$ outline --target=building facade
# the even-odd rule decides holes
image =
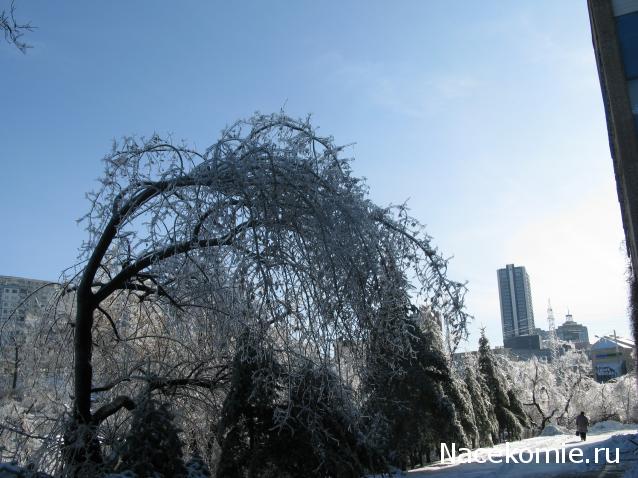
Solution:
[[[535,330],[530,283],[529,277],[524,267],[520,266],[516,267],[512,264],[508,264],[504,269],[498,269],[497,274],[503,336],[504,341],[513,337],[533,334]]]
[[[572,315],[568,313],[566,316],[565,322],[556,328],[557,337],[561,340],[571,342],[577,345],[582,344],[589,345],[589,339],[587,327],[574,321]]]
[[[595,52],[607,122],[610,149],[613,162],[619,200],[628,253],[631,259],[634,277],[638,277],[638,0],[588,0],[593,44]]]
[[[593,344],[590,351],[594,376],[597,381],[604,382],[623,375],[634,370],[634,342],[628,339],[612,336],[604,336]]]
[[[32,324],[33,320],[45,313],[52,299],[59,291],[59,286],[46,281],[7,276],[0,276],[0,390],[16,389],[20,381],[18,373],[22,359],[26,329]]]
[[[16,324],[24,323],[28,311],[37,315],[40,310],[47,306],[52,297],[57,292],[58,287],[50,282],[40,280],[6,276],[0,276],[0,324],[5,324],[9,322]]]

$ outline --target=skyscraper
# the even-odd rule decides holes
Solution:
[[[503,336],[504,341],[513,337],[533,334],[535,329],[529,277],[524,267],[520,266],[516,267],[512,264],[508,264],[506,267],[497,271]]]

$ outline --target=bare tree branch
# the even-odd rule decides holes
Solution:
[[[0,14],[0,30],[4,32],[5,39],[8,43],[12,44],[24,54],[26,54],[27,50],[33,47],[21,40],[25,32],[32,32],[35,28],[29,23],[19,23],[15,18],[15,6],[12,0],[9,11],[3,10]]]
[[[122,395],[117,397],[111,402],[101,407],[94,412],[92,416],[92,420],[94,424],[99,424],[107,418],[111,416],[116,413],[123,408],[129,410],[133,410],[136,406],[135,402],[127,396]]]

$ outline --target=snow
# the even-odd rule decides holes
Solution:
[[[457,449],[457,463],[450,463],[450,459],[408,472],[407,477],[411,478],[446,477],[468,476],[473,478],[497,476],[508,477],[561,476],[591,472],[602,470],[604,466],[626,469],[632,468],[633,474],[633,465],[638,463],[638,425],[623,425],[616,422],[603,422],[597,427],[592,427],[592,434],[588,434],[587,441],[583,442],[571,432],[548,436],[542,436],[495,446],[491,448],[482,448],[472,451],[472,461],[468,463],[459,463]],[[556,463],[556,450],[561,454],[564,447],[566,461]],[[533,458],[538,454],[540,458],[537,464],[535,459],[529,464],[513,462]],[[582,463],[569,461],[570,451],[576,462],[582,452]],[[612,465],[617,456],[619,460],[618,465]],[[489,462],[490,455],[493,461],[503,461],[500,463]],[[626,475],[638,477],[638,468],[633,475]],[[548,456],[550,463],[545,463]]]
[[[626,472],[623,476],[625,477],[623,478],[638,478],[638,463],[637,463],[628,470]]]
[[[545,437],[552,436],[567,434],[567,430],[562,427],[560,427],[556,425],[551,425],[551,424],[546,426],[543,430],[540,435]]]
[[[621,430],[632,429],[636,428],[636,424],[623,424],[617,421],[610,420],[606,420],[595,424],[589,428],[589,433],[595,434]]]
[[[9,464],[4,463],[0,463],[0,478],[13,478],[21,476],[22,472],[17,466]]]
[[[54,478],[44,473],[38,473],[30,472],[23,468],[14,464],[4,463],[0,463],[0,478]]]

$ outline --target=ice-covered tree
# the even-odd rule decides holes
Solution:
[[[420,366],[428,370],[438,370],[437,374],[432,376],[441,386],[446,398],[454,406],[449,415],[443,419],[452,426],[437,427],[443,432],[438,438],[443,442],[453,441],[460,445],[472,446],[476,441],[478,432],[474,414],[468,392],[453,368],[444,343],[445,338],[441,326],[441,321],[435,312],[427,308],[421,307],[418,316],[420,328],[423,334],[421,345],[426,351],[418,356]],[[437,414],[436,405],[430,411],[433,415]],[[457,428],[459,422],[462,429]],[[435,447],[439,443],[432,443]]]
[[[330,368],[313,362],[301,357],[284,376],[284,380],[291,383],[289,396],[283,400],[276,411],[275,420],[277,424],[274,433],[277,450],[268,460],[274,460],[281,473],[276,475],[289,477],[306,476],[314,478],[331,477],[357,478],[364,475],[366,471],[377,469],[383,462],[381,456],[364,433],[360,413],[351,390],[343,386],[338,375]]]
[[[524,409],[523,404],[519,398],[514,388],[510,387],[507,392],[508,399],[509,403],[509,409],[516,419],[522,428],[529,428],[529,419],[528,415]]]
[[[318,136],[308,121],[297,121],[282,115],[256,116],[228,127],[216,143],[202,151],[155,136],[145,140],[125,139],[105,158],[106,169],[98,191],[90,195],[91,209],[84,219],[90,235],[83,247],[84,259],[68,289],[75,293],[73,405],[71,424],[67,433],[65,455],[70,463],[103,460],[96,431],[134,405],[141,390],[174,391],[181,388],[198,400],[226,387],[235,339],[245,327],[278,341],[281,356],[303,356],[323,367],[335,360],[335,341],[346,339],[360,350],[368,341],[383,296],[379,284],[384,274],[383,257],[391,254],[399,271],[410,278],[411,294],[443,317],[452,344],[463,335],[467,317],[463,309],[464,286],[446,278],[446,263],[405,207],[381,208],[369,201],[364,183],[352,175],[348,160],[329,138]],[[117,374],[109,364],[108,357],[128,357],[117,363]],[[409,348],[409,342],[401,338],[392,346]],[[221,345],[200,350],[196,343]],[[96,393],[100,396],[99,406],[91,407]]]
[[[478,362],[472,357],[468,357],[462,362],[460,373],[463,379],[471,401],[479,438],[478,443],[479,446],[491,446],[498,441],[499,430],[498,423],[491,400],[489,390],[484,380],[482,375],[478,370]]]
[[[186,478],[187,472],[183,459],[182,444],[173,421],[173,416],[166,405],[158,403],[152,399],[148,398],[139,403],[133,415],[129,431],[122,444],[117,449],[113,461],[113,471],[118,472],[132,471],[140,478],[168,477],[181,478]]]
[[[617,402],[617,406],[621,420],[627,422],[636,422],[638,418],[638,388],[636,382],[635,372],[634,372],[618,378],[614,387],[614,396]]]
[[[240,343],[233,361],[230,383],[230,390],[226,396],[218,427],[217,438],[221,448],[221,453],[217,467],[216,478],[225,478],[239,476],[257,476],[262,469],[267,469],[268,458],[275,450],[273,436],[275,410],[277,405],[277,390],[280,386],[281,371],[273,356],[272,352],[261,346],[256,339],[251,337],[247,331],[240,339]]]
[[[499,426],[499,433],[501,437],[507,436],[516,439],[520,438],[522,430],[526,425],[525,415],[519,402],[511,400],[513,393],[508,386],[506,382],[497,369],[497,363],[484,331],[482,329],[479,344],[478,358],[480,371],[490,393],[490,397]]]
[[[230,390],[225,401],[218,432],[221,453],[217,467],[217,478],[240,477],[290,477],[303,476],[314,477],[333,476],[358,478],[381,462],[374,449],[367,443],[360,429],[361,424],[351,392],[343,387],[338,376],[328,368],[318,366],[308,360],[300,358],[287,368],[273,361],[272,353],[262,350],[262,345],[254,344],[245,347],[235,358]],[[289,393],[281,394],[285,383],[291,383]]]
[[[381,282],[384,298],[375,318],[376,325],[372,331],[369,346],[367,364],[364,374],[364,395],[366,399],[366,413],[375,418],[380,446],[391,465],[404,469],[409,466],[422,463],[423,457],[429,458],[431,450],[439,446],[441,442],[467,443],[464,425],[473,432],[470,415],[461,416],[469,410],[464,409],[461,394],[453,379],[449,360],[445,351],[440,328],[426,307],[420,311],[412,304],[405,287],[406,278],[399,274],[390,258],[386,258],[386,278]],[[407,341],[401,347],[398,341]]]
[[[522,366],[528,369],[531,369],[529,375],[524,375],[525,383],[522,388],[528,392],[529,396],[529,402],[524,404],[533,409],[529,412],[538,418],[533,422],[541,431],[554,419],[559,410],[558,402],[563,401],[555,395],[557,395],[557,387],[555,375],[551,373],[551,368],[549,364],[541,362],[535,356],[526,364]]]
[[[505,364],[505,368],[510,371],[518,393],[533,426],[539,430],[543,430],[550,422],[569,427],[580,412],[577,405],[582,402],[581,398],[593,384],[593,380],[587,376],[591,366],[585,355],[579,352],[568,352],[557,357],[551,362],[542,361],[535,358],[525,361],[514,361],[506,357],[499,358]]]

